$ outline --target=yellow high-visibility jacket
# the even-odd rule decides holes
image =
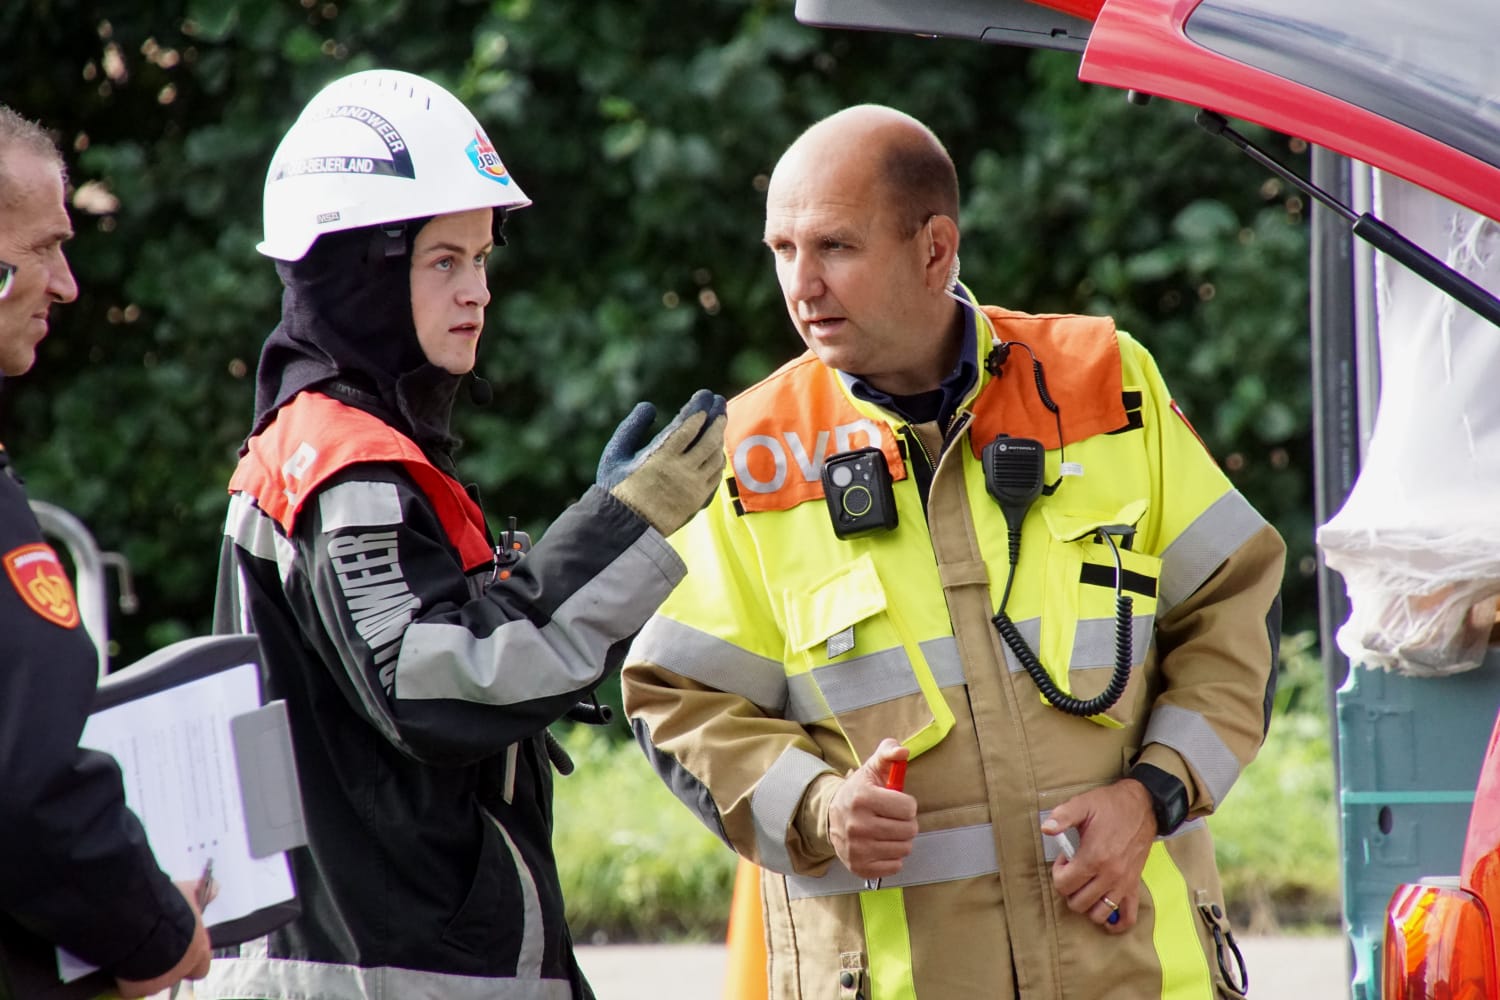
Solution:
[[[708,508],[672,539],[690,571],[633,645],[623,676],[625,706],[638,738],[676,794],[736,851],[762,867],[772,997],[878,1000],[1212,998],[1223,986],[1210,914],[1224,903],[1204,816],[1217,806],[1264,739],[1273,691],[1284,545],[1275,531],[1228,482],[1173,402],[1148,352],[1106,318],[1030,315],[986,307],[972,322],[968,351],[978,379],[949,429],[912,425],[851,393],[852,379],[803,354],[729,403],[726,481]],[[1154,844],[1143,875],[1138,924],[1116,937],[1070,911],[1050,883],[1054,850],[1038,829],[1048,810],[1080,792],[1119,780],[1140,759],[1181,778],[1189,794],[1189,822]],[[1037,439],[1046,447],[1045,482],[1062,481],[1027,512],[1008,613],[1061,690],[1085,699],[1105,688],[1115,660],[1115,556],[1094,529],[1127,523],[1136,530],[1123,558],[1123,589],[1133,597],[1130,682],[1112,710],[1089,719],[1050,707],[992,625],[1009,571],[1006,520],[985,486],[981,449],[999,434]],[[918,800],[920,833],[901,873],[873,894],[837,860],[828,835],[828,805],[841,777],[870,755],[884,736],[903,740],[913,751],[904,789]],[[841,540],[834,533],[818,472],[827,455],[868,445],[880,448],[894,477],[895,528]],[[999,377],[986,372],[985,359],[1002,342],[1025,344],[1042,363],[1063,432],[1039,395],[1025,350],[1012,349]],[[912,468],[919,447],[935,467],[925,505]]]

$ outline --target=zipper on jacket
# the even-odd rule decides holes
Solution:
[[[941,455],[935,460],[925,445],[920,434],[910,422],[902,425],[900,432],[907,442],[908,460],[922,500],[925,515],[927,511],[929,493]],[[960,437],[972,419],[972,412],[961,410],[956,413],[943,433],[943,453]],[[920,461],[915,460],[920,455]]]
[[[908,463],[917,486],[925,515],[927,511],[928,495],[936,467],[932,457],[928,452],[919,434],[911,424],[903,424],[900,432],[907,442]]]
[[[944,433],[944,450],[964,432],[973,418],[973,413],[968,410],[959,410],[954,415]]]

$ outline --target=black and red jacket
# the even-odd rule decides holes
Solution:
[[[505,579],[495,579],[491,541],[478,505],[415,442],[371,412],[317,391],[301,391],[248,444],[233,480],[216,616],[218,630],[254,630],[261,640],[267,696],[287,701],[310,844],[292,853],[303,916],[268,940],[263,953],[218,960],[199,997],[591,997],[574,959],[551,844],[551,773],[542,733],[619,666],[629,641],[683,575],[683,565],[661,536],[615,497],[595,486],[565,511]]]

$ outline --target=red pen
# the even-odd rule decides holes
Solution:
[[[894,760],[891,764],[883,787],[890,790],[903,791],[907,765],[907,760]],[[865,887],[868,891],[880,888],[881,879],[865,879]]]

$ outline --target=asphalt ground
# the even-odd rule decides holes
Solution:
[[[600,1000],[722,1000],[727,953],[723,945],[680,944],[638,945],[591,945],[578,947],[578,959]],[[1348,949],[1344,937],[1336,936],[1247,938],[1239,941],[1250,972],[1250,1000],[1349,1000]]]

